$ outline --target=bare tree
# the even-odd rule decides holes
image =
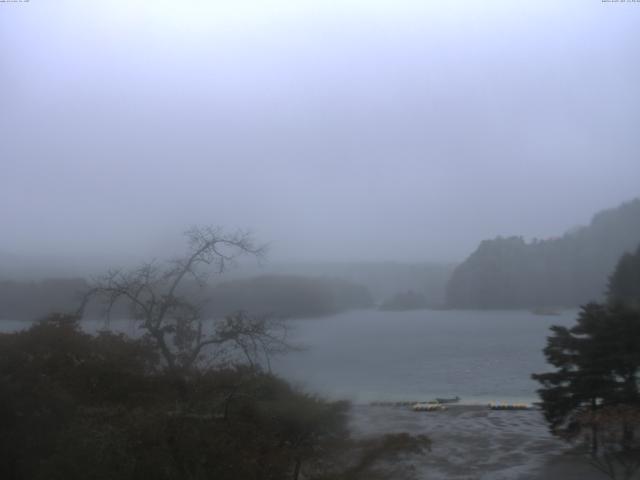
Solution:
[[[95,298],[106,306],[107,319],[116,304],[123,302],[127,305],[131,315],[159,351],[170,370],[187,370],[202,358],[207,347],[218,347],[218,353],[224,348],[239,351],[252,366],[269,361],[270,355],[286,351],[289,347],[286,341],[286,330],[283,324],[267,317],[253,317],[245,312],[236,312],[221,319],[204,319],[202,311],[206,301],[198,302],[184,294],[185,284],[192,280],[203,288],[212,273],[221,274],[242,255],[249,255],[260,259],[265,255],[266,246],[257,246],[249,232],[240,231],[230,234],[220,228],[208,227],[195,227],[185,232],[188,244],[187,252],[183,256],[163,264],[155,261],[143,264],[131,270],[113,270],[95,280],[83,300],[79,313],[81,317],[88,302]]]

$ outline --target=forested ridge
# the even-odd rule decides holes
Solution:
[[[456,268],[447,286],[447,302],[449,306],[460,308],[523,308],[547,306],[574,306],[600,299],[605,289],[608,277],[622,254],[635,250],[640,243],[640,199],[636,198],[615,208],[598,212],[588,226],[574,229],[557,238],[527,242],[522,237],[516,236],[483,241],[476,250],[461,264]]]

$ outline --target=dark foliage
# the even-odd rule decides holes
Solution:
[[[627,404],[640,406],[640,397],[638,391],[638,376],[640,372],[640,315],[638,311],[620,306],[610,307],[597,304],[588,304],[582,308],[576,325],[571,328],[554,326],[544,352],[550,364],[557,368],[555,372],[533,375],[543,386],[540,392],[546,417],[553,431],[558,433],[571,434],[575,426],[575,417],[584,411],[597,409],[607,405]]]
[[[221,370],[193,370],[187,375],[176,376],[158,367],[158,357],[151,345],[106,332],[93,337],[80,331],[74,317],[52,316],[25,332],[0,335],[0,479],[114,479],[283,478],[290,475],[295,463],[314,456],[319,445],[345,437],[345,404],[328,402],[296,392],[284,382],[270,375],[245,367]]]

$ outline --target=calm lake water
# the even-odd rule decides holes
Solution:
[[[524,311],[442,311],[424,310],[406,312],[355,311],[324,318],[292,322],[291,339],[306,347],[304,351],[291,353],[274,361],[274,371],[309,390],[334,398],[347,398],[356,402],[418,400],[459,396],[464,403],[486,403],[492,401],[536,401],[538,384],[530,379],[530,373],[547,371],[549,367],[542,353],[552,324],[570,325],[575,322],[576,310],[566,311],[557,316],[540,316]]]
[[[542,353],[549,327],[554,324],[570,325],[575,322],[576,310],[566,311],[558,316],[538,316],[526,311],[436,311],[386,312],[367,310],[345,313],[323,318],[291,321],[290,340],[305,349],[274,359],[272,366],[275,372],[307,390],[332,398],[346,398],[355,402],[428,400],[437,397],[460,397],[463,403],[486,403],[492,401],[536,401],[537,383],[530,379],[530,373],[549,370]],[[129,334],[136,335],[136,328],[128,321],[113,321],[110,327]],[[29,325],[23,322],[1,321],[0,330],[13,331]],[[87,331],[94,331],[104,324],[96,322],[86,322]]]

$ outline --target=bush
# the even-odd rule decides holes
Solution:
[[[328,402],[293,390],[287,383],[269,374],[245,367],[237,367],[219,370],[195,369],[179,376],[161,368],[154,348],[144,342],[105,332],[92,336],[82,332],[74,317],[53,315],[24,332],[0,335],[0,475],[4,479],[97,479],[282,478],[289,475],[295,464],[314,455],[317,444],[346,436],[345,404]]]

